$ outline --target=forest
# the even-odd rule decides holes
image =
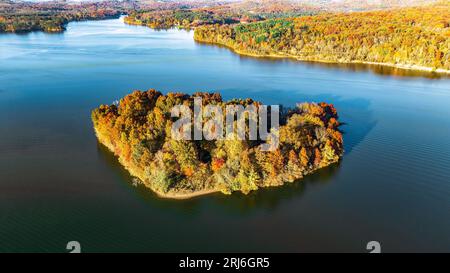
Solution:
[[[144,25],[156,29],[167,29],[175,27],[183,29],[188,29],[196,27],[200,25],[215,24],[230,24],[239,23],[241,18],[237,15],[218,15],[211,11],[205,10],[180,9],[178,10],[173,10],[153,11],[149,12],[145,11],[132,11],[125,19],[125,23],[135,25]],[[256,17],[251,19],[256,22],[259,18]]]
[[[7,32],[28,32],[33,31],[60,32],[65,30],[65,26],[68,22],[84,20],[95,20],[115,18],[122,14],[128,14],[125,22],[129,24],[144,25],[159,29],[165,29],[173,27],[190,28],[204,24],[228,24],[258,21],[264,18],[299,15],[305,10],[317,10],[317,8],[305,8],[305,5],[291,4],[284,0],[254,1],[246,1],[229,3],[225,1],[213,0],[183,1],[161,1],[115,0],[76,2],[55,1],[35,2],[22,2],[6,0],[0,0],[0,33]]]
[[[261,21],[273,18],[279,18],[306,15],[310,15],[316,12],[317,9],[292,6],[276,6],[258,5],[244,6],[241,2],[229,5],[216,5],[206,8],[178,8],[158,10],[144,10],[132,11],[125,19],[126,23],[134,25],[144,25],[156,29],[167,29],[175,27],[183,29],[189,29],[204,25],[227,25],[241,23],[247,23]]]
[[[5,32],[20,33],[33,31],[56,32],[63,32],[67,23],[71,21],[92,20],[99,20],[111,18],[118,18],[128,7],[127,3],[111,1],[82,3],[81,4],[56,2],[41,2],[36,3],[28,2],[14,2],[9,1],[0,3],[0,33]]]
[[[209,25],[196,28],[194,37],[196,41],[223,45],[232,48],[238,53],[256,56],[290,57],[301,60],[346,63],[356,62],[389,64],[415,68],[424,67],[434,70],[450,71],[450,4],[447,0],[430,6],[402,8],[378,11],[341,13],[325,13],[312,16],[306,16],[291,18],[280,18],[247,24],[223,25]]]
[[[265,141],[228,139],[222,140],[175,140],[171,135],[171,128],[176,119],[171,117],[171,109],[176,105],[184,105],[193,108],[194,97],[202,97],[204,105],[211,104],[224,108],[228,105],[258,106],[262,103],[250,99],[236,99],[224,101],[219,93],[197,93],[190,95],[179,93],[169,93],[165,95],[153,89],[144,92],[136,91],[112,105],[103,105],[92,111],[92,121],[98,140],[115,154],[123,166],[144,185],[163,197],[176,198],[185,198],[195,195],[216,192],[231,193],[237,191],[245,194],[263,187],[278,186],[295,181],[316,170],[338,162],[343,153],[343,137],[339,129],[338,114],[333,105],[325,103],[300,103],[294,108],[282,108],[280,115],[279,140],[278,148],[271,151],[262,151],[261,146]],[[246,120],[253,118],[246,114]],[[209,119],[205,115],[204,124]]]

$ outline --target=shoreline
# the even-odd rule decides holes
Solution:
[[[15,31],[0,31],[0,35],[5,34],[12,34],[23,35],[33,33],[37,33],[41,32],[47,34],[61,34],[65,32],[66,32],[67,28],[68,25],[72,23],[82,22],[93,21],[99,21],[110,20],[119,19],[124,16],[125,16],[125,14],[119,13],[119,14],[107,16],[99,18],[86,18],[69,20],[65,22],[64,22],[60,25],[60,29],[56,29],[52,28],[51,30],[41,29],[30,29]]]
[[[115,153],[113,146],[108,143],[105,143],[99,135],[97,130],[94,126],[95,135],[99,143],[107,148],[111,152],[112,152],[117,159],[120,165],[135,179],[139,180],[138,184],[141,184],[152,192],[159,198],[177,200],[185,200],[193,198],[207,195],[215,193],[224,193],[218,189],[205,189],[193,192],[177,192],[170,192],[164,193],[157,191],[150,186],[144,180],[140,178],[136,171],[133,168],[122,163],[120,156]],[[318,170],[329,166],[323,166],[313,170],[308,170],[304,172],[301,176],[293,181],[288,182],[290,183],[298,182],[306,176],[311,174]],[[283,186],[281,185],[274,185],[266,186],[263,188]],[[335,164],[339,162],[339,160],[330,164],[331,165]]]
[[[157,196],[161,198],[168,199],[183,200],[190,199],[196,197],[207,195],[214,193],[218,193],[222,191],[214,189],[213,189],[204,189],[206,190],[202,190],[190,193],[171,193],[163,194],[152,190],[153,192],[157,194]]]
[[[333,61],[310,58],[304,58],[286,53],[281,53],[257,54],[239,50],[231,46],[218,42],[203,41],[195,38],[195,36],[193,36],[194,41],[203,44],[226,47],[233,52],[238,55],[256,58],[292,59],[301,62],[312,62],[330,64],[358,64],[382,66],[406,70],[426,72],[429,73],[435,73],[439,74],[450,75],[450,70],[416,65],[400,64],[365,61],[354,60],[352,61]],[[62,25],[62,29],[57,31],[33,30],[18,31],[12,32],[0,32],[0,34],[26,34],[34,32],[41,32],[49,34],[53,34],[64,33],[68,24],[74,22],[93,21],[97,21],[115,19],[123,19],[123,23],[132,26],[138,26],[147,27],[156,30],[164,30],[173,29],[189,31],[190,30],[195,30],[195,27],[187,28],[175,25],[170,28],[164,28],[160,29],[154,28],[142,23],[126,21],[127,15],[122,13],[122,14],[110,16],[103,18],[94,18],[78,20],[71,20],[63,24]]]
[[[202,44],[206,44],[225,47],[237,54],[243,56],[251,57],[256,58],[266,58],[287,59],[291,59],[302,62],[311,62],[331,64],[354,64],[375,65],[401,69],[406,70],[417,71],[450,75],[450,70],[439,68],[435,68],[423,66],[415,65],[400,64],[388,63],[365,61],[358,61],[358,60],[339,62],[341,61],[332,61],[309,58],[304,58],[286,53],[281,53],[259,54],[251,53],[236,49],[228,45],[218,42],[212,42],[196,39],[194,34],[194,41]],[[152,29],[159,30],[149,26],[140,22],[127,22],[124,18],[124,23],[130,25],[147,27]],[[180,30],[189,30],[180,26],[174,25],[175,26],[163,30],[166,30],[174,28]],[[196,27],[192,27],[188,29],[195,31]]]
[[[438,68],[438,69],[423,66],[402,64],[384,63],[379,62],[359,61],[358,60],[341,62],[337,61],[331,61],[315,59],[304,58],[297,56],[284,53],[257,54],[243,51],[234,48],[225,44],[218,42],[212,42],[200,40],[194,37],[195,41],[201,44],[211,45],[224,47],[241,56],[244,56],[256,58],[264,58],[287,59],[292,59],[301,62],[311,62],[333,64],[355,64],[376,65],[407,70],[418,71],[441,74],[450,75],[450,70]]]
[[[99,143],[106,147],[109,151],[113,153],[115,158],[118,160],[120,165],[127,170],[132,177],[139,180],[139,184],[143,185],[154,193],[160,198],[169,199],[180,200],[184,200],[200,196],[222,192],[217,189],[205,189],[193,192],[187,193],[176,193],[172,192],[164,193],[159,192],[148,186],[147,185],[144,180],[142,180],[132,168],[122,163],[120,156],[116,155],[113,146],[103,141],[98,132],[96,128],[94,127],[95,134],[97,139]]]

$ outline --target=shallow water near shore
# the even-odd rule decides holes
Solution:
[[[288,60],[258,59],[240,56],[225,48],[194,43],[193,32],[175,30],[155,31],[145,27],[125,25],[121,19],[70,23],[66,32],[58,34],[32,33],[24,35],[0,34],[0,252],[66,252],[67,241],[79,241],[84,252],[118,252],[243,251],[270,252],[347,251],[366,252],[366,243],[375,240],[381,243],[382,251],[450,251],[450,107],[450,78],[444,75],[364,65],[337,65],[299,62]],[[290,106],[303,101],[324,101],[335,104],[344,123],[345,156],[341,162],[287,186],[260,190],[249,195],[235,194],[228,196],[217,193],[186,200],[162,199],[143,187],[133,187],[132,178],[120,165],[112,154],[96,141],[89,113],[100,104],[109,104],[136,89],[144,90],[149,88],[190,93],[197,91],[218,91],[225,99],[250,97],[268,104],[282,104]]]

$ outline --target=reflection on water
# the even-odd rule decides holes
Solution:
[[[249,212],[256,208],[268,210],[276,208],[277,204],[294,197],[299,198],[310,184],[319,183],[328,183],[338,171],[341,162],[319,170],[315,173],[308,175],[302,179],[293,183],[288,183],[282,187],[262,188],[247,195],[240,193],[234,193],[231,195],[224,195],[220,193],[215,193],[208,196],[201,196],[186,200],[176,200],[160,198],[154,192],[142,185],[135,187],[140,197],[146,201],[155,205],[182,211],[187,210],[191,212],[196,209],[200,209],[202,204],[199,199],[209,198],[218,204],[228,209],[235,210],[242,213]],[[306,101],[313,101],[318,102],[330,100],[332,98],[333,102],[346,112],[349,116],[348,121],[341,117],[343,121],[341,129],[344,135],[345,156],[351,153],[352,149],[362,142],[369,133],[376,125],[376,121],[373,120],[372,113],[370,109],[370,101],[361,98],[355,99],[343,99],[338,96],[331,94],[319,94],[311,96],[303,95]],[[112,171],[116,172],[125,182],[129,186],[133,186],[133,178],[123,166],[118,161],[117,157],[103,145],[98,142],[98,151],[99,155],[108,164]],[[346,128],[352,129],[347,132]]]
[[[326,168],[321,169],[314,173],[306,176],[304,178],[292,183],[288,183],[280,187],[262,188],[247,195],[244,195],[240,193],[233,194],[229,196],[224,195],[216,197],[214,201],[224,207],[227,211],[238,212],[241,214],[251,214],[256,209],[263,209],[268,212],[276,210],[282,203],[287,201],[292,198],[301,198],[310,187],[315,186],[314,184],[325,184],[334,182],[332,178],[339,172],[340,163],[336,163]]]
[[[323,67],[329,69],[335,69],[342,70],[342,69],[354,72],[371,72],[377,75],[392,77],[421,77],[429,79],[450,79],[450,74],[424,71],[405,69],[400,68],[381,65],[369,64],[348,63],[346,64],[324,63],[316,62],[306,62],[308,66],[317,67]]]
[[[301,63],[306,66],[324,68],[338,70],[344,70],[352,72],[370,72],[377,75],[391,77],[420,77],[430,79],[450,79],[450,74],[446,73],[442,73],[408,69],[384,65],[355,63],[332,63],[324,62],[304,61],[300,61],[290,58],[264,57],[255,57],[243,55],[239,55],[239,57],[242,62],[249,61],[253,61],[256,59],[261,62],[272,63],[286,62],[293,63]],[[227,46],[197,42],[198,46],[210,46],[219,48],[225,50],[234,51]]]
[[[234,211],[242,214],[250,213],[255,209],[263,209],[267,211],[273,210],[282,202],[291,198],[299,198],[311,184],[323,184],[330,183],[333,177],[339,170],[340,163],[334,164],[326,168],[321,169],[314,173],[292,183],[286,183],[285,185],[278,187],[262,188],[247,195],[240,193],[234,193],[230,195],[225,195],[221,193],[215,193],[205,196],[201,196],[189,199],[182,200],[178,200],[159,198],[154,192],[142,185],[137,186],[133,186],[133,178],[119,162],[116,156],[103,145],[98,142],[98,154],[108,165],[111,169],[111,171],[115,172],[122,177],[127,186],[133,187],[141,198],[152,205],[156,205],[161,208],[192,212],[201,209],[201,200],[207,198],[211,201],[223,207],[228,211]]]
[[[35,33],[24,35],[0,35],[0,116],[0,251],[22,252],[41,251],[65,252],[66,242],[73,240],[81,241],[85,251],[139,252],[235,252],[365,251],[366,242],[379,240],[387,251],[450,251],[450,245],[450,197],[450,143],[448,139],[450,132],[450,82],[448,78],[429,77],[391,68],[356,65],[334,65],[283,60],[270,60],[242,57],[226,49],[194,43],[192,33],[176,30],[156,31],[143,27],[125,25],[119,20],[70,23],[66,32],[54,35]],[[321,170],[295,183],[273,188],[262,189],[249,195],[235,194],[228,196],[219,193],[181,201],[162,199],[144,187],[133,187],[130,176],[113,155],[98,143],[92,128],[91,111],[101,104],[111,103],[136,89],[154,88],[163,92],[176,91],[191,93],[198,91],[220,91],[225,99],[250,97],[267,104],[281,104],[291,108],[296,102],[310,101],[334,103],[343,123],[345,155],[340,163]]]

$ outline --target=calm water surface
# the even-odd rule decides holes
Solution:
[[[192,40],[193,33],[174,30],[157,32],[147,28],[125,25],[119,20],[71,23],[64,34],[33,33],[24,35],[0,34],[0,252],[64,252],[67,241],[78,240],[86,252],[115,251],[161,252],[184,251],[271,251],[275,252],[336,251],[365,251],[366,242],[373,240],[381,241],[383,251],[450,251],[450,78],[378,67],[322,65],[288,61],[245,58],[219,47],[197,44]],[[344,123],[346,153],[341,163],[321,171],[297,183],[283,187],[262,190],[247,196],[236,194],[229,196],[217,194],[184,201],[162,200],[143,188],[135,188],[130,183],[132,179],[111,154],[97,143],[90,119],[90,111],[100,104],[111,103],[134,90],[153,88],[163,91],[220,91],[226,99],[237,97],[251,97],[269,104],[293,105],[302,101],[326,101],[335,104]]]

